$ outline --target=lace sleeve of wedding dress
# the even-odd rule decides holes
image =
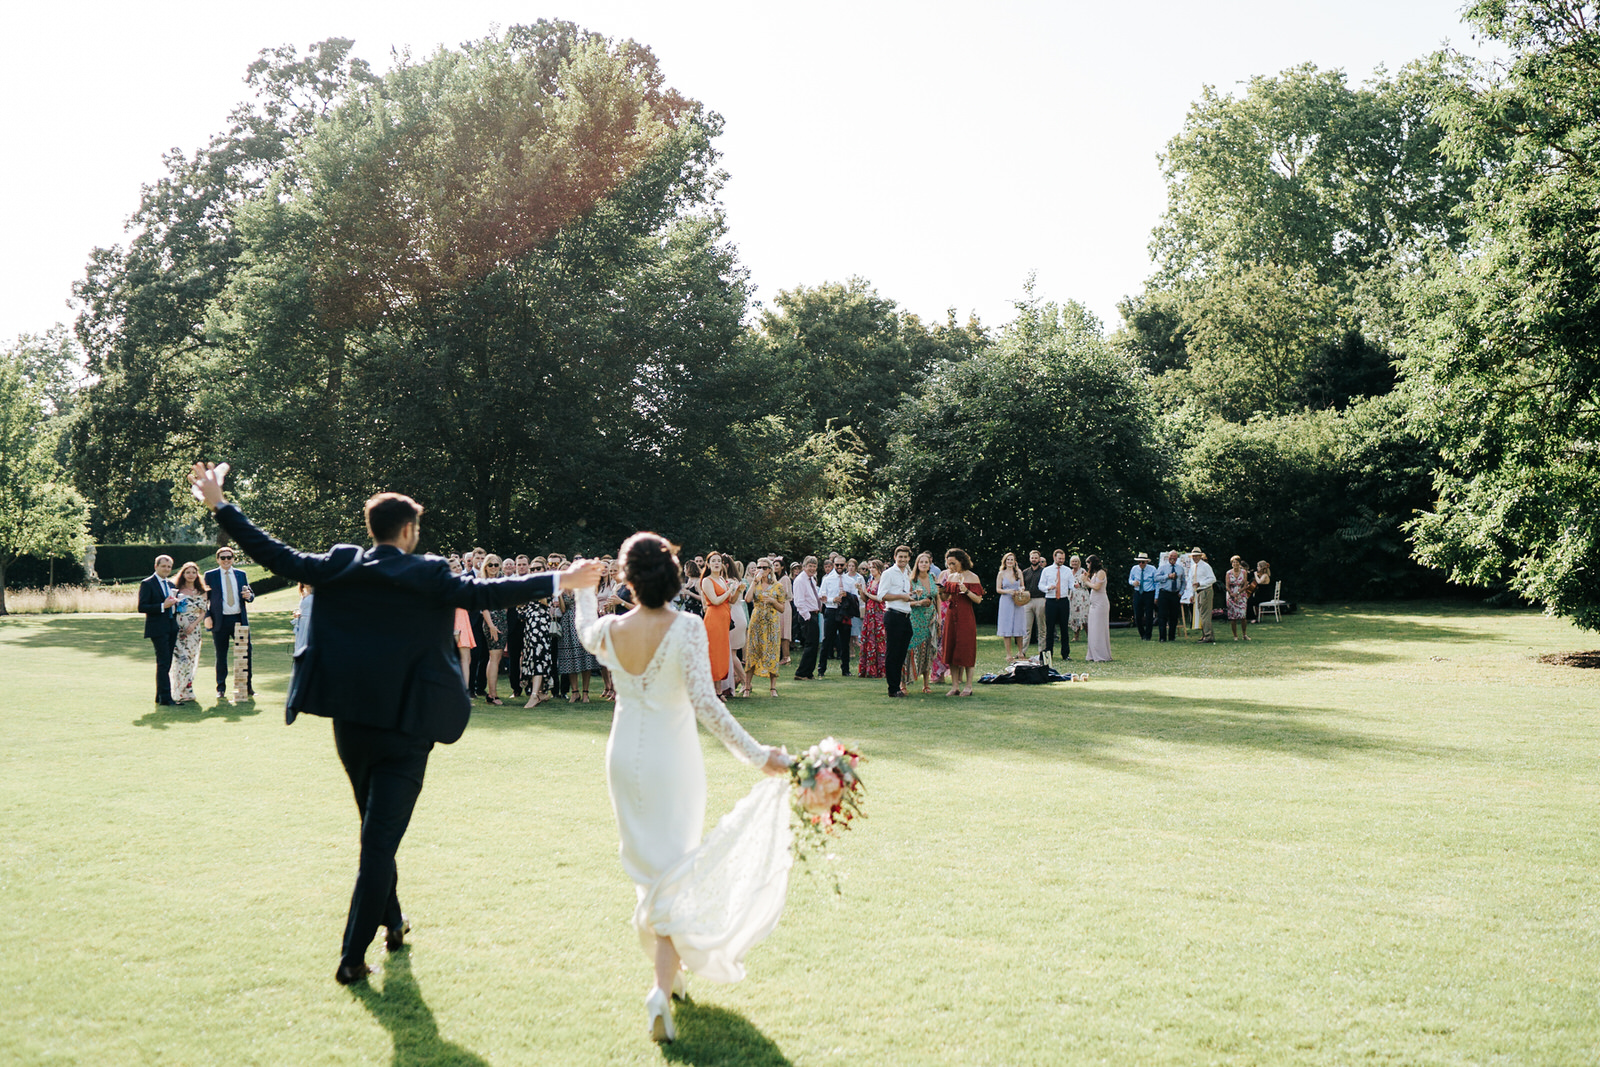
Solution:
[[[612,616],[598,616],[597,596],[593,589],[581,589],[576,592],[576,628],[581,643],[586,650],[609,663],[610,657],[606,639],[609,631],[606,621]]]
[[[768,747],[758,742],[742,727],[718,698],[711,674],[708,642],[703,625],[689,615],[696,625],[681,625],[684,636],[683,656],[687,675],[687,690],[698,720],[739,759],[752,766],[761,766],[768,759]]]

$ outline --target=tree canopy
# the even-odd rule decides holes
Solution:
[[[1448,134],[1444,149],[1461,164],[1493,157],[1495,165],[1482,168],[1467,209],[1470,227],[1463,252],[1441,251],[1408,291],[1405,373],[1414,414],[1441,445],[1443,461],[1435,478],[1436,502],[1414,525],[1420,558],[1467,582],[1501,582],[1589,629],[1600,629],[1600,473],[1600,211],[1600,14],[1594,4],[1547,0],[1494,0],[1470,5],[1466,16],[1513,53],[1503,74],[1485,68],[1476,83],[1441,90],[1438,109]]]

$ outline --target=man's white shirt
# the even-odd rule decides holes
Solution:
[[[241,599],[236,571],[232,568],[223,568],[219,577],[222,587],[223,615],[241,615]]]
[[[845,576],[836,571],[830,571],[822,580],[820,587],[821,596],[825,605],[829,607],[837,607],[841,597],[846,588],[844,582]]]
[[[1052,564],[1045,567],[1040,577],[1039,586],[1047,599],[1066,599],[1077,583],[1069,564]]]
[[[886,569],[880,578],[878,594],[880,598],[886,597],[890,594],[903,594],[909,596],[911,589],[911,578],[908,570],[902,570],[897,566]],[[909,613],[910,607],[908,600],[884,600],[884,609]]]

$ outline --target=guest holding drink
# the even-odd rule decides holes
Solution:
[[[696,582],[696,589],[703,602],[703,623],[707,637],[712,678],[719,697],[724,698],[729,687],[726,683],[731,674],[731,655],[730,642],[732,589],[723,558],[719,553],[712,552],[706,560],[704,573]]]
[[[1109,641],[1109,620],[1110,612],[1108,595],[1106,591],[1109,576],[1097,555],[1090,555],[1086,561],[1084,585],[1089,595],[1089,612],[1087,621],[1086,660],[1093,662],[1108,662],[1112,659]]]
[[[195,702],[193,687],[203,636],[203,622],[207,610],[209,590],[195,562],[184,563],[172,586],[179,600],[175,612],[178,624],[178,634],[173,654],[171,686],[174,700],[180,704]]]
[[[907,673],[922,678],[922,693],[932,693],[931,682],[936,675],[935,661],[939,658],[940,634],[937,625],[938,590],[931,574],[932,556],[924,551],[917,558],[913,574],[909,599],[912,632],[907,659]]]
[[[943,657],[951,672],[952,688],[946,695],[971,697],[972,693],[972,671],[976,661],[976,625],[974,606],[981,601],[984,593],[980,580],[972,573],[970,556],[961,549],[947,549],[945,572],[940,577],[941,597],[949,607],[943,638]]]
[[[753,608],[747,630],[745,695],[749,697],[754,678],[765,675],[769,680],[769,696],[778,696],[776,687],[781,637],[781,620],[787,613],[787,599],[783,587],[774,577],[772,565],[763,559],[753,565],[754,576],[746,596]]]
[[[509,640],[508,621],[508,608],[499,608],[481,611],[482,627],[487,639],[487,661],[485,679],[485,700],[489,705],[502,706],[505,702],[498,697],[498,681],[500,665],[505,655]],[[495,580],[501,577],[502,560],[498,555],[487,554],[482,563],[482,577],[486,580]]]
[[[1006,552],[996,578],[996,590],[1000,597],[999,604],[997,634],[1001,637],[1008,664],[1026,656],[1027,616],[1025,606],[1027,596],[1023,574],[1014,553]],[[1024,603],[1016,602],[1020,595]]]
[[[885,673],[886,658],[885,605],[878,591],[883,571],[882,561],[874,559],[868,562],[869,575],[859,587],[863,609],[861,623],[858,676],[869,678],[883,678]]]

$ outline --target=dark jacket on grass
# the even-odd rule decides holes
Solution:
[[[392,546],[337,545],[324,554],[306,554],[276,540],[252,524],[232,503],[216,508],[216,521],[253,560],[273,573],[314,586],[316,599],[308,645],[295,656],[285,719],[291,723],[302,712],[400,732],[444,743],[455,742],[465,729],[471,709],[453,637],[455,609],[481,610],[506,607],[555,594],[559,582],[553,572],[490,581],[452,575],[447,562],[438,556],[407,554]]]

